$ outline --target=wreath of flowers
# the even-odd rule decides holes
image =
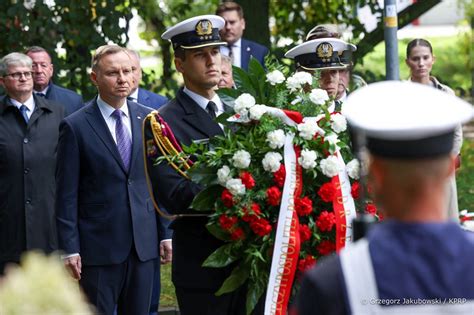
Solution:
[[[298,149],[303,185],[300,196],[295,196],[294,206],[299,219],[300,252],[296,272],[301,273],[313,265],[322,257],[335,251],[335,214],[332,207],[337,191],[332,179],[340,170],[340,164],[334,153],[339,152],[346,162],[345,169],[351,181],[352,195],[355,201],[359,198],[359,162],[351,155],[346,120],[341,113],[329,111],[334,102],[324,90],[317,88],[317,78],[308,72],[298,72],[286,78],[278,65],[267,65],[275,69],[267,73],[257,61],[252,58],[248,73],[234,66],[234,78],[237,89],[224,89],[217,92],[226,104],[233,103],[235,114],[223,114],[216,119],[225,126],[223,136],[217,136],[205,143],[199,142],[183,149],[185,154],[195,156],[195,163],[188,173],[191,179],[205,187],[193,201],[192,208],[198,211],[213,209],[207,227],[210,233],[226,243],[207,258],[203,267],[219,268],[231,265],[235,266],[231,274],[224,282],[216,294],[220,295],[235,290],[246,282],[248,291],[247,298],[247,312],[251,311],[266,290],[275,239],[275,233],[282,196],[282,190],[286,176],[283,158],[283,151],[286,135],[294,134],[293,143]],[[280,118],[270,114],[273,108],[288,110],[289,115],[299,115],[304,119],[295,125],[285,124]],[[376,210],[374,205],[370,203],[361,205],[374,214]]]

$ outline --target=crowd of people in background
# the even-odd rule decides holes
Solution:
[[[114,45],[98,46],[92,57],[90,80],[97,88],[97,95],[84,104],[82,95],[53,83],[54,67],[50,52],[38,46],[31,46],[23,52],[13,52],[0,59],[0,81],[5,93],[0,100],[0,276],[9,263],[18,264],[23,253],[32,249],[48,253],[61,250],[63,261],[73,277],[78,280],[89,301],[101,314],[152,314],[157,312],[160,289],[160,264],[173,263],[172,274],[181,314],[245,314],[245,288],[220,296],[214,295],[231,270],[203,268],[202,263],[221,243],[205,230],[206,216],[188,216],[190,204],[201,187],[179,175],[167,165],[153,166],[151,160],[143,160],[143,142],[151,137],[148,125],[142,135],[143,120],[153,110],[159,110],[181,144],[188,145],[193,141],[222,134],[222,129],[213,118],[232,109],[216,94],[216,89],[235,87],[232,66],[247,70],[251,56],[263,65],[269,49],[243,37],[246,24],[242,8],[236,3],[228,1],[220,4],[214,15],[194,17],[169,28],[162,36],[173,43],[175,67],[185,81],[173,100],[140,87],[142,72],[139,52]],[[414,209],[407,221],[417,223],[424,236],[417,239],[410,224],[395,225],[374,232],[370,250],[373,259],[376,283],[383,297],[394,298],[392,290],[382,283],[397,281],[394,277],[380,280],[381,266],[396,261],[395,254],[384,256],[392,245],[376,240],[396,239],[400,230],[406,230],[407,239],[399,239],[397,250],[414,240],[412,247],[415,264],[425,266],[437,259],[416,260],[415,251],[427,244],[430,235],[440,240],[440,251],[448,257],[449,248],[462,246],[441,241],[440,233],[447,233],[472,250],[473,244],[453,225],[426,228],[422,223],[431,214]],[[334,283],[348,273],[339,257],[311,273],[302,286],[306,288],[298,302],[299,314],[312,314],[316,308],[323,314],[341,314],[356,306],[337,302],[353,296],[339,283],[332,288],[319,287],[319,283]],[[426,192],[430,189],[448,198],[436,200],[436,217],[429,222],[444,222],[447,212],[452,221],[458,220],[456,181],[448,162],[449,151],[443,150],[441,159],[431,166],[428,155],[416,167],[433,167],[437,175],[428,179],[418,178],[422,192],[408,201],[418,206],[428,204]],[[296,62],[296,71],[319,72],[319,85],[336,101],[334,111],[341,111],[354,85],[366,85],[362,78],[352,76],[350,55],[356,46],[349,44],[338,56],[349,59],[329,66],[307,67],[297,49],[290,55]],[[410,80],[453,95],[452,90],[430,75],[435,58],[430,42],[416,38],[408,44],[406,62],[410,70]],[[377,193],[406,194],[381,183],[398,183],[392,170],[408,166],[402,162],[395,165],[375,159],[371,163]],[[334,25],[319,25],[310,30],[303,45],[314,47],[321,42],[330,42],[336,48],[342,36]],[[458,294],[473,299],[472,287],[460,289],[450,282],[449,289],[418,293],[401,285],[397,292],[421,296]],[[452,150],[459,168],[462,140],[461,119],[453,119],[454,143]],[[153,198],[169,213],[183,216],[172,222],[158,215],[154,208]],[[212,30],[204,36],[196,33],[197,26],[204,19],[210,22]],[[390,201],[382,198],[385,206],[395,219],[405,218]],[[148,191],[145,168],[151,169],[152,194]],[[421,105],[423,99],[415,93],[410,95],[413,106]],[[447,271],[445,261],[436,266],[444,276]],[[262,315],[264,306],[261,301],[253,312]],[[393,98],[404,93],[393,85]],[[472,272],[462,269],[468,278],[472,278]],[[462,260],[457,249],[452,256]],[[428,277],[425,283],[435,283],[435,279]],[[405,276],[417,276],[414,270]],[[452,278],[461,281],[457,272]],[[413,180],[408,173],[406,180]]]

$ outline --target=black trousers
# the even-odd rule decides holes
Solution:
[[[112,265],[90,266],[83,266],[82,269],[80,284],[85,293],[88,298],[90,303],[94,305],[100,314],[109,315],[113,315],[116,304],[118,315],[144,315],[149,313],[154,273],[154,259],[142,263],[138,258],[134,248],[132,249],[130,255],[123,263]]]

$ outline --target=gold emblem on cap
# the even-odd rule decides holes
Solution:
[[[326,42],[323,42],[317,46],[316,51],[317,56],[324,62],[329,62],[331,59],[333,52],[333,47],[330,43]]]
[[[212,33],[212,28],[213,28],[212,24],[210,20],[200,20],[197,24],[195,29],[196,33],[198,36],[211,35]]]

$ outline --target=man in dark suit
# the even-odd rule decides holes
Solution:
[[[369,172],[368,180],[375,200],[382,210],[384,221],[371,228],[367,236],[344,248],[338,256],[333,256],[320,261],[303,279],[296,303],[297,315],[333,314],[472,314],[474,309],[474,271],[471,264],[474,259],[474,236],[472,232],[463,230],[457,223],[448,220],[445,197],[446,184],[455,168],[455,157],[452,153],[455,127],[471,119],[474,113],[471,105],[456,97],[424,85],[407,82],[385,81],[363,87],[349,96],[344,111],[351,128],[367,149],[367,160],[365,164]]]
[[[154,109],[159,109],[160,107],[168,102],[167,98],[163,96],[138,87],[142,79],[142,69],[140,63],[140,56],[138,52],[134,50],[128,49],[129,53],[132,59],[132,68],[135,79],[131,94],[129,95],[129,99],[138,103]]]
[[[204,260],[223,243],[206,230],[207,216],[189,209],[195,195],[200,191],[201,187],[177,173],[173,168],[166,163],[155,165],[154,160],[157,150],[153,143],[153,132],[150,127],[150,122],[148,118],[145,122],[145,139],[147,146],[148,163],[147,167],[152,185],[155,198],[161,201],[169,212],[180,215],[171,225],[173,229],[173,244],[172,279],[175,286],[180,312],[184,315],[245,314],[245,289],[219,296],[214,294],[230,274],[231,268],[209,268],[201,266]],[[221,75],[221,58],[219,46],[226,44],[220,40],[218,30],[224,26],[225,22],[220,16],[206,15],[188,19],[169,29],[162,35],[162,39],[171,40],[174,49],[176,69],[183,75],[184,87],[177,92],[177,96],[160,110],[163,119],[168,123],[178,142],[189,146],[193,140],[203,139],[223,134],[221,127],[213,119],[225,110],[223,103],[215,91]]]
[[[130,56],[124,48],[112,45],[98,47],[93,58],[91,79],[98,89],[98,97],[90,104],[61,122],[58,151],[57,184],[57,216],[59,247],[65,254],[65,264],[80,284],[92,304],[103,314],[113,314],[116,303],[119,314],[147,314],[149,309],[154,271],[154,260],[158,257],[159,239],[156,214],[148,193],[144,170],[141,130],[142,122],[151,109],[126,100],[133,85],[133,76]]]
[[[7,55],[0,60],[0,82],[7,95],[0,97],[0,275],[2,275],[6,263],[18,263],[22,254],[26,251],[35,249],[49,253],[57,249],[57,235],[54,217],[56,152],[59,134],[59,125],[64,116],[64,109],[59,105],[33,95],[32,60],[26,55],[19,53],[12,53]]]
[[[165,97],[138,87],[142,79],[142,70],[140,62],[140,57],[139,52],[128,48],[128,51],[132,61],[132,70],[134,77],[134,85],[128,99],[129,100],[136,102],[140,104],[154,109],[158,109],[163,105],[167,103],[168,99]],[[172,248],[171,239],[162,239],[160,242],[160,259],[156,259],[155,264],[155,272],[150,309],[150,315],[153,315],[157,313],[159,306],[159,300],[161,288],[160,264],[166,264],[171,262],[172,254]],[[169,222],[162,217],[160,221],[164,223],[163,229],[167,229]]]
[[[236,3],[231,1],[221,2],[216,11],[216,14],[222,17],[226,22],[225,27],[220,31],[221,37],[228,45],[221,47],[221,52],[227,56],[231,57],[233,65],[241,68],[248,71],[248,66],[251,56],[258,60],[263,66],[265,56],[269,53],[268,49],[264,46],[255,42],[242,38],[245,27],[244,13],[242,7]]]
[[[73,91],[54,84],[51,79],[52,78],[54,69],[51,57],[47,51],[43,48],[38,46],[33,46],[29,48],[25,52],[33,61],[33,70],[34,92],[37,96],[45,97],[46,99],[54,101],[65,107],[65,115],[67,116],[83,107],[83,100],[80,95]]]

